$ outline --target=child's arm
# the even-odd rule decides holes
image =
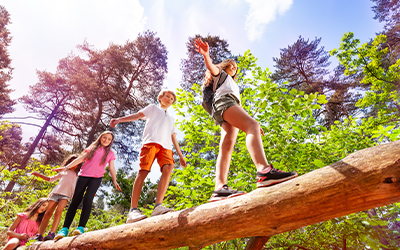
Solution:
[[[25,240],[29,238],[29,235],[25,233],[21,234],[14,232],[15,229],[21,221],[21,217],[19,216],[17,216],[13,223],[10,227],[7,232],[7,236],[9,236],[11,238],[17,238],[21,240]]]
[[[195,47],[197,52],[198,52],[203,55],[206,67],[210,72],[213,76],[218,76],[220,72],[220,69],[212,63],[212,61],[209,54],[209,46],[207,42],[204,43],[201,39],[200,37],[197,41],[196,39],[194,45]]]
[[[114,164],[114,160],[111,160],[109,163],[109,169],[112,179],[114,185],[117,190],[121,191],[121,189],[119,185],[116,180],[116,172]]]
[[[127,116],[119,118],[115,118],[111,119],[110,124],[110,125],[113,129],[118,123],[123,122],[129,122],[137,120],[142,118],[146,116],[141,112],[139,112],[128,116]]]
[[[75,169],[78,165],[79,164],[83,162],[85,160],[88,153],[84,152],[86,153],[84,153],[80,156],[67,165],[67,166],[59,168],[53,169],[53,171],[60,171],[67,170],[71,170]]]
[[[175,133],[171,135],[172,141],[175,148],[179,156],[180,160],[180,165],[184,168],[186,168],[186,164],[187,164],[185,159],[184,158],[184,157],[180,149],[179,144],[176,138],[176,134]]]
[[[31,173],[31,174],[44,180],[48,182],[50,181],[50,177],[47,176],[42,174],[35,171]]]

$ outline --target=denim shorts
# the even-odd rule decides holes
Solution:
[[[53,193],[49,198],[49,200],[50,200],[54,201],[58,203],[60,200],[65,199],[69,201],[70,199],[70,197],[60,194]]]
[[[240,104],[239,103],[239,100],[232,94],[228,94],[224,95],[215,101],[212,106],[213,110],[213,117],[215,121],[216,125],[222,125],[223,121],[224,122],[223,118],[223,114],[229,107]]]

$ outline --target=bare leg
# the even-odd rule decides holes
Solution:
[[[62,213],[64,209],[68,203],[68,200],[66,199],[61,199],[58,204],[57,208],[55,212],[52,226],[50,231],[54,233],[55,233],[59,224],[61,219]]]
[[[20,246],[20,240],[17,238],[11,238],[6,244],[4,248],[2,249],[5,250],[11,250],[15,249]]]
[[[262,143],[260,127],[257,121],[250,116],[248,114],[240,105],[230,106],[223,114],[223,119],[233,126],[245,132],[246,134],[246,146],[257,169],[257,171],[261,171],[269,166],[268,162],[266,158]]]
[[[215,190],[219,189],[225,184],[227,184],[227,178],[231,161],[231,158],[233,150],[239,130],[230,124],[225,121],[222,125],[220,144],[219,152],[216,165],[216,177]]]
[[[166,192],[168,188],[170,179],[174,166],[171,164],[167,164],[162,167],[162,174],[160,180],[158,184],[158,188],[156,200],[156,203],[162,203]]]
[[[45,232],[48,225],[49,221],[51,218],[56,207],[57,207],[58,203],[52,200],[50,200],[48,206],[47,206],[45,214],[39,227],[38,234],[43,235]]]
[[[132,191],[131,204],[131,208],[136,208],[138,207],[138,203],[142,189],[144,182],[144,181],[147,176],[149,172],[150,171],[140,170],[137,175],[134,183]]]

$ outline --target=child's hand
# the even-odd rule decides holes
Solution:
[[[195,50],[204,56],[204,55],[208,54],[209,50],[209,46],[207,42],[204,43],[201,39],[200,37],[198,40],[195,40],[194,45],[196,49]]]
[[[115,187],[118,191],[122,191],[118,183],[116,181],[114,182],[113,183]]]
[[[119,122],[119,119],[118,118],[116,119],[111,119],[110,124],[110,125],[113,129]]]
[[[184,168],[186,168],[187,164],[185,159],[183,157],[181,158],[180,159],[180,165]]]
[[[18,238],[21,240],[25,240],[29,239],[29,235],[25,233],[21,234],[22,235]]]

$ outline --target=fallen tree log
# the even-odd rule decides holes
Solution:
[[[266,188],[260,188],[248,194],[219,202],[209,203],[156,217],[152,217],[132,224],[126,224],[111,228],[86,233],[79,236],[64,238],[56,242],[48,241],[32,245],[27,249],[168,249],[188,246],[192,249],[196,249],[219,242],[240,238],[254,236],[267,237],[356,212],[400,201],[400,141],[382,145],[358,151],[335,163],[286,182]]]

